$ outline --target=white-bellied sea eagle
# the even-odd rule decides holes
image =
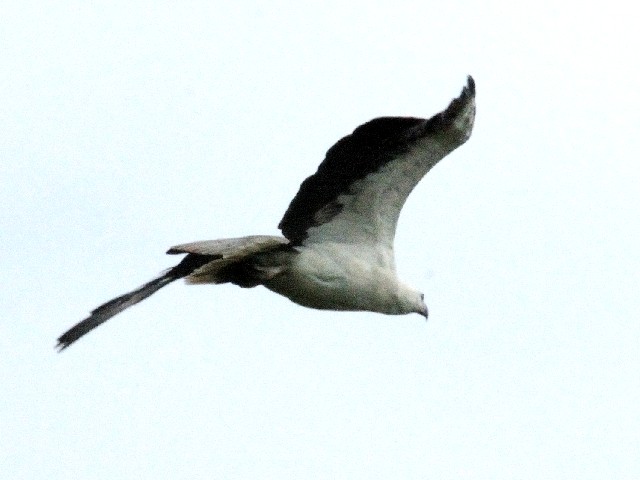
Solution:
[[[278,226],[284,236],[254,236],[189,243],[170,248],[167,254],[187,254],[180,263],[137,289],[111,300],[92,311],[90,316],[74,326],[58,338],[58,348],[62,350],[115,315],[148,297],[161,288],[180,278],[191,284],[215,284],[230,283],[246,288],[262,285],[302,306],[318,309],[348,311],[369,311],[395,315],[413,313],[428,316],[423,294],[399,280],[396,273],[393,244],[398,217],[408,195],[427,172],[446,155],[467,141],[471,134],[475,115],[475,81],[469,76],[466,86],[445,110],[428,119],[408,117],[380,117],[365,123],[331,147],[315,173],[303,181]]]

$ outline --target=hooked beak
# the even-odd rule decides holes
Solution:
[[[426,322],[428,319],[428,314],[429,316],[428,307],[425,305],[427,304],[423,304],[423,310],[419,313],[423,316],[424,316]]]

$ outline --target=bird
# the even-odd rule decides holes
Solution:
[[[174,281],[184,278],[188,284],[234,284],[244,288],[262,286],[304,307],[335,311],[366,311],[392,315],[416,313],[428,318],[428,312],[423,293],[399,280],[395,267],[394,238],[400,212],[411,191],[434,165],[470,138],[475,118],[475,81],[470,75],[460,94],[442,111],[427,119],[412,117],[379,117],[362,124],[331,147],[315,173],[303,181],[278,226],[283,236],[259,235],[196,242],[173,246],[166,253],[172,255],[185,255],[177,265],[136,289],[113,299],[94,309],[89,316],[58,337],[57,349],[61,352],[89,332],[124,310],[140,302]]]

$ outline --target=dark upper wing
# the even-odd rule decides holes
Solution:
[[[444,111],[428,119],[397,117],[377,118],[356,128],[352,134],[343,138],[330,148],[315,174],[307,178],[290,204],[279,225],[285,237],[295,244],[312,241],[334,241],[364,245],[383,244],[391,249],[399,213],[407,197],[418,182],[437,162],[468,139],[472,130],[475,113],[475,84],[471,76],[458,98],[454,99]]]

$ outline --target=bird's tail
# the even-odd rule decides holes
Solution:
[[[214,284],[231,283],[244,288],[250,288],[259,285],[280,273],[286,264],[289,243],[285,238],[277,236],[256,235],[244,237],[196,242],[173,247],[166,253],[173,254],[184,253],[202,255],[220,255],[218,259],[193,270],[185,279],[188,284]],[[276,252],[287,252],[281,255]]]

